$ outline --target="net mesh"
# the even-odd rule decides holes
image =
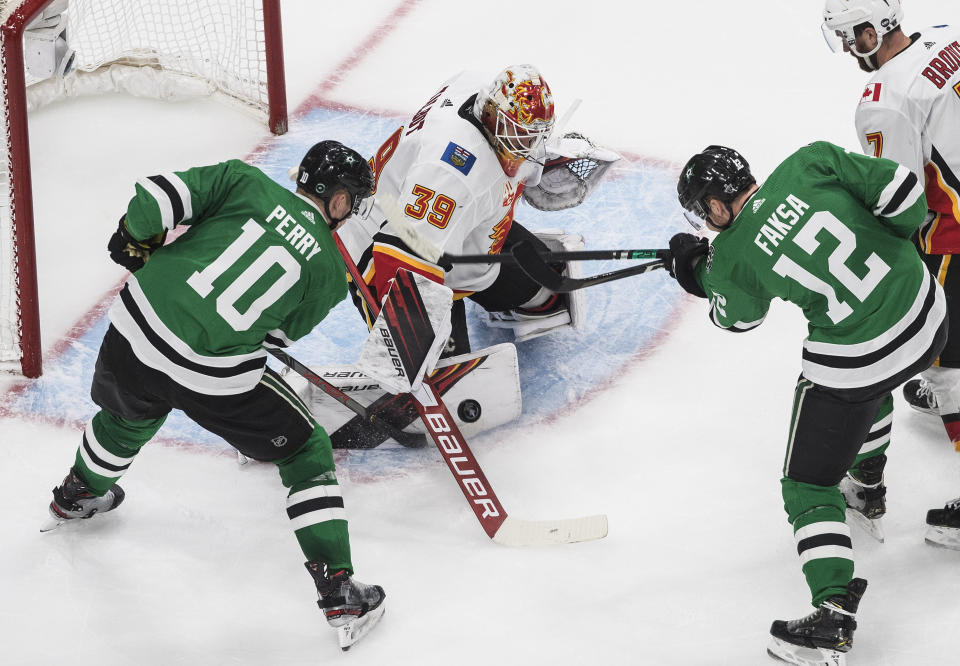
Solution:
[[[268,102],[264,15],[261,0],[70,0],[65,13],[68,19],[67,41],[76,54],[72,72],[63,79],[38,80],[25,71],[28,107],[32,109],[64,96],[122,90],[133,94],[170,99],[201,94],[217,94],[265,118],[268,114]],[[4,83],[0,125],[0,370],[14,370],[20,356],[20,315],[15,234],[15,204],[12,192],[9,99],[7,64],[0,54],[0,65]],[[5,22],[23,2],[0,2],[0,21]]]
[[[0,186],[0,369],[9,370],[20,357],[19,300],[17,289],[18,280],[16,254],[16,245],[14,235],[14,214],[12,202],[9,156],[10,133],[8,120],[9,116],[8,96],[4,93],[0,114]],[[4,49],[0,49],[0,74],[6,83],[7,66]],[[0,34],[0,46],[5,37]]]
[[[222,93],[266,113],[268,101],[263,9],[260,0],[110,0],[71,0],[68,10],[68,42],[77,54],[73,68],[79,72],[92,72],[112,64],[155,67],[165,72],[198,79],[211,86],[211,90]],[[28,76],[28,86],[36,82]]]

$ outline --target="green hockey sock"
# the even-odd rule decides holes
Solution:
[[[330,440],[323,428],[317,426],[303,447],[291,456],[276,463],[284,485],[290,489],[287,501],[287,511],[296,537],[307,560],[323,562],[332,570],[343,569],[353,571],[347,522],[343,499],[336,479]]]
[[[95,495],[102,496],[124,474],[143,445],[152,438],[164,422],[166,417],[141,421],[135,421],[124,419],[102,410],[91,419],[85,429],[75,459],[74,468],[80,477]]]
[[[835,487],[818,486],[783,478],[781,482],[784,501],[789,521],[793,525],[795,538],[803,572],[811,592],[812,603],[815,607],[830,596],[846,594],[846,587],[854,573],[853,553],[849,527],[845,524],[845,503],[839,490]]]

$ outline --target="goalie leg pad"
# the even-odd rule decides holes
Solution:
[[[516,347],[510,343],[503,343],[470,353],[441,360],[431,378],[435,379],[444,401],[462,432],[468,437],[512,421],[520,416],[522,404]],[[313,416],[329,432],[334,448],[374,448],[384,441],[384,435],[368,427],[360,417],[294,372],[285,370],[285,379],[305,403]],[[410,431],[424,431],[410,394],[393,395],[386,393],[379,383],[352,366],[316,368],[316,373],[359,402],[372,408],[378,416],[398,428]]]
[[[563,328],[580,329],[585,321],[585,298],[582,290],[561,294],[555,294],[557,302],[549,308],[538,308],[532,305],[499,312],[486,312],[482,320],[490,327],[512,329],[517,342],[532,339]],[[534,231],[535,236],[551,251],[580,251],[586,246],[582,236],[557,230]],[[579,262],[567,262],[562,271],[562,275],[579,279],[583,274]],[[534,303],[543,298],[545,289],[527,303]]]

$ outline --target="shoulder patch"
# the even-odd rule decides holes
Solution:
[[[862,95],[860,102],[860,104],[879,101],[881,92],[882,85],[879,81],[866,86]]]
[[[454,142],[450,142],[446,148],[440,160],[446,162],[465,175],[469,174],[476,160],[476,156]]]

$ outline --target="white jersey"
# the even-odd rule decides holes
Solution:
[[[526,161],[514,177],[507,176],[472,112],[473,100],[489,77],[466,71],[446,81],[408,123],[394,132],[370,160],[376,179],[375,204],[369,217],[364,220],[350,219],[338,233],[365,279],[380,298],[399,267],[414,271],[449,286],[459,298],[488,288],[499,275],[499,264],[456,264],[448,271],[419,256],[403,242],[388,217],[402,214],[419,238],[443,252],[454,254],[499,254],[513,221],[513,209],[523,190],[524,179],[539,178],[539,165]]]
[[[912,44],[885,63],[873,76],[863,93],[855,118],[858,136],[865,153],[893,160],[926,177],[926,192],[930,214],[921,228],[921,244],[925,252],[932,254],[960,254],[960,141],[960,30],[945,26],[937,26],[912,35]]]

